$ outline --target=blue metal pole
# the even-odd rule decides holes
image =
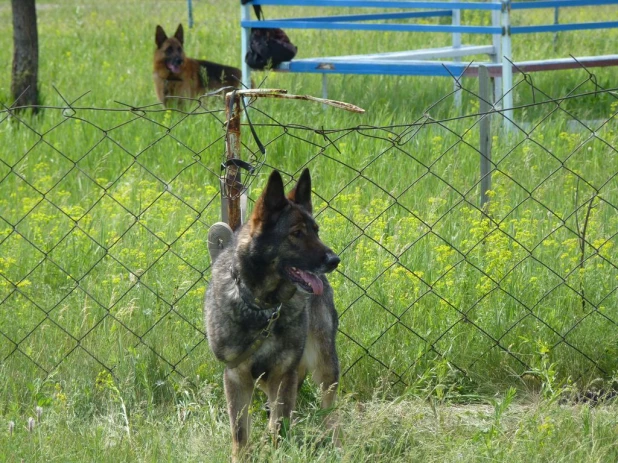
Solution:
[[[251,88],[251,70],[245,61],[245,57],[249,49],[250,28],[242,26],[242,22],[250,20],[250,5],[248,4],[241,5],[240,15],[241,17],[241,60],[242,82],[244,88]]]
[[[502,100],[504,123],[509,131],[513,128],[512,122],[513,114],[513,74],[511,61],[513,60],[511,42],[510,10],[511,4],[511,0],[502,0],[501,24],[503,29],[502,32],[502,44],[501,48],[502,58],[502,86],[503,90]]]

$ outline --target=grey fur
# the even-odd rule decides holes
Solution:
[[[333,290],[324,274],[335,269],[340,260],[318,237],[316,224],[311,214],[311,183],[309,171],[305,169],[296,187],[285,197],[281,175],[274,171],[248,222],[235,235],[231,244],[221,252],[213,266],[211,280],[206,294],[204,314],[209,344],[217,359],[227,364],[224,374],[224,382],[233,441],[233,460],[238,459],[247,441],[250,429],[248,411],[255,384],[267,393],[270,410],[269,428],[274,433],[278,432],[282,419],[289,419],[294,408],[298,389],[307,374],[311,373],[315,382],[322,387],[322,408],[330,408],[334,403],[339,376],[339,366],[335,346],[338,319],[333,300]],[[230,364],[250,348],[267,324],[270,317],[281,303],[280,314],[269,335],[249,358],[232,368]]]

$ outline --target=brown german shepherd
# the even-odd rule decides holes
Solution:
[[[248,439],[250,426],[248,413],[255,385],[267,394],[270,411],[269,429],[276,435],[285,421],[289,421],[295,407],[297,392],[309,372],[322,391],[322,408],[333,407],[339,378],[339,367],[335,344],[338,320],[333,298],[333,291],[325,275],[337,267],[341,259],[318,237],[318,227],[312,215],[310,172],[305,168],[295,188],[285,196],[281,174],[273,170],[263,193],[256,203],[250,219],[234,236],[213,262],[212,275],[205,299],[205,320],[209,344],[217,359],[225,363],[224,384],[232,433],[234,462],[240,457]],[[334,418],[327,418],[329,427],[333,428],[335,445],[338,441]]]
[[[195,98],[205,94],[207,90],[214,90],[227,86],[238,87],[241,82],[241,73],[240,69],[233,67],[202,60],[197,60],[186,56],[183,48],[184,36],[182,24],[179,24],[174,36],[168,37],[160,25],[156,26],[155,40],[157,48],[154,53],[154,71],[153,76],[158,99],[166,106],[170,101],[169,97],[178,97]]]

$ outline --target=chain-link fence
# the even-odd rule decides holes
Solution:
[[[462,390],[532,380],[550,371],[587,387],[594,378],[611,378],[617,370],[618,278],[618,166],[617,93],[602,87],[589,72],[579,85],[557,98],[544,94],[526,74],[514,88],[524,98],[507,125],[498,106],[481,101],[477,91],[462,86],[466,115],[450,118],[432,117],[453,106],[453,94],[446,95],[414,122],[384,126],[322,127],[320,121],[329,113],[318,104],[306,110],[306,121],[288,121],[285,110],[273,116],[273,104],[256,100],[242,125],[243,159],[256,169],[243,175],[250,208],[271,168],[278,168],[290,182],[307,166],[312,170],[315,212],[323,240],[341,256],[342,265],[331,277],[340,319],[339,351],[345,390],[369,392],[383,380],[393,387],[424,383]],[[0,118],[0,356],[4,372],[23,385],[35,378],[92,378],[105,369],[120,377],[140,377],[155,385],[186,378],[211,378],[221,370],[208,351],[202,320],[202,300],[211,267],[205,241],[209,226],[220,219],[226,130],[224,110],[209,110],[203,100],[190,102],[182,110],[166,111],[158,107],[105,109],[81,107],[77,101],[42,109],[36,118],[5,107]]]

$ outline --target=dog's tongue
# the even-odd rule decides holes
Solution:
[[[300,270],[300,272],[304,280],[310,284],[313,290],[313,293],[320,296],[323,292],[323,283],[321,279],[317,276],[311,273]]]
[[[172,64],[168,64],[168,69],[174,73],[179,73],[180,70],[179,66]]]

